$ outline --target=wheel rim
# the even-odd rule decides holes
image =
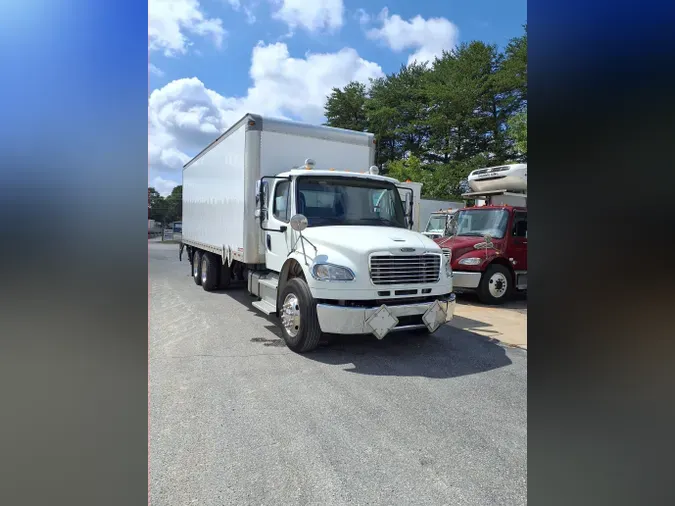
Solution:
[[[491,296],[495,298],[501,298],[506,293],[508,280],[504,274],[499,272],[496,272],[490,277],[488,285],[488,290]]]
[[[199,259],[197,255],[196,254],[193,258],[193,275],[196,279],[199,273]]]
[[[201,265],[201,277],[202,283],[206,283],[207,279],[207,264],[206,262],[202,260]]]
[[[291,292],[285,298],[281,310],[281,321],[286,331],[291,337],[295,337],[299,332],[301,317],[300,318],[299,302],[297,296]]]

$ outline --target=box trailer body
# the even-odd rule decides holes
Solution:
[[[381,339],[392,330],[418,330],[433,332],[453,316],[455,303],[450,266],[435,242],[410,228],[410,213],[406,213],[400,192],[411,193],[396,180],[379,175],[373,165],[375,152],[374,136],[369,133],[301,124],[248,114],[183,167],[183,204],[181,253],[186,246],[195,282],[206,290],[229,287],[232,280],[245,281],[248,291],[257,298],[252,305],[268,315],[277,314],[284,342],[294,351],[305,352],[317,347],[320,334],[373,334]]]
[[[363,170],[375,162],[374,134],[324,127],[307,125],[249,114],[234,125],[186,165],[183,170],[183,241],[213,252],[223,254],[247,264],[264,264],[265,260],[255,216],[256,182],[265,176],[273,176],[282,170],[298,165],[298,157],[305,153],[314,160],[330,160],[334,170]]]

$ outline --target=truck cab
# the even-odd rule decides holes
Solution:
[[[252,304],[267,314],[278,313],[283,336],[290,348],[304,351],[316,347],[319,333],[336,334],[373,334],[381,340],[389,331],[414,330],[432,333],[454,315],[454,298],[450,265],[434,241],[412,230],[412,202],[402,199],[399,181],[378,175],[376,166],[365,172],[317,170],[308,159],[306,166],[261,179],[258,184],[256,216],[260,227],[265,263],[264,268],[248,272],[249,291],[261,299]]]
[[[451,218],[457,211],[457,209],[449,209],[445,210],[441,210],[431,213],[423,233],[426,236],[432,239],[438,239],[450,235],[448,232],[448,228],[451,224]]]

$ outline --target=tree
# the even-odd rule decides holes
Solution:
[[[365,110],[365,105],[367,98],[365,85],[358,82],[351,82],[342,90],[338,88],[333,88],[331,93],[328,97],[325,104],[324,113],[327,119],[326,125],[335,127],[361,131],[367,130],[367,120]]]
[[[527,25],[523,25],[525,33],[510,40],[502,53],[496,46],[477,41],[462,44],[450,52],[444,52],[428,66],[414,64],[402,66],[399,71],[371,81],[368,87],[358,83],[350,83],[342,89],[334,88],[327,99],[325,111],[328,125],[372,132],[377,140],[376,163],[388,174],[402,180],[408,179],[423,183],[423,196],[439,198],[456,198],[467,191],[467,175],[473,169],[527,159]]]
[[[511,39],[508,44],[505,50],[505,57],[501,67],[501,74],[502,78],[505,82],[505,87],[511,90],[511,95],[516,103],[516,107],[514,109],[519,111],[527,106],[527,25],[524,25],[525,32],[522,36]]]
[[[167,204],[165,200],[154,187],[148,187],[148,197],[149,219],[162,222],[166,219],[168,212]]]
[[[432,71],[425,80],[426,94],[429,100],[430,156],[432,160],[446,164],[452,161],[464,161],[488,149],[485,122],[482,112],[482,102],[488,82],[488,77],[492,62],[492,48],[480,42],[474,42],[470,44],[462,44],[453,51],[443,52],[442,56],[434,61]]]
[[[182,185],[179,185],[174,188],[169,196],[165,198],[165,202],[167,210],[167,222],[182,221]]]
[[[514,146],[517,152],[516,157],[523,161],[527,161],[527,108],[525,110],[515,115],[509,119],[509,136],[514,142]]]
[[[376,164],[385,165],[389,162],[409,155],[420,157],[425,157],[428,134],[428,125],[426,124],[427,102],[422,82],[429,70],[421,64],[414,63],[407,66],[402,66],[399,72],[372,81],[369,96],[365,108],[368,120],[369,130],[375,134],[378,145]]]

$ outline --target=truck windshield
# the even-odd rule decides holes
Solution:
[[[397,188],[391,183],[360,178],[300,176],[297,180],[297,212],[307,217],[309,226],[344,225],[369,225],[407,228],[402,202]]]
[[[457,217],[455,235],[460,236],[481,236],[489,235],[493,238],[500,239],[504,237],[508,220],[508,212],[503,209],[491,209],[481,210],[479,209],[463,210],[459,212]]]
[[[428,224],[425,231],[428,232],[436,232],[443,233],[445,229],[446,225],[446,215],[432,215],[429,220]]]

